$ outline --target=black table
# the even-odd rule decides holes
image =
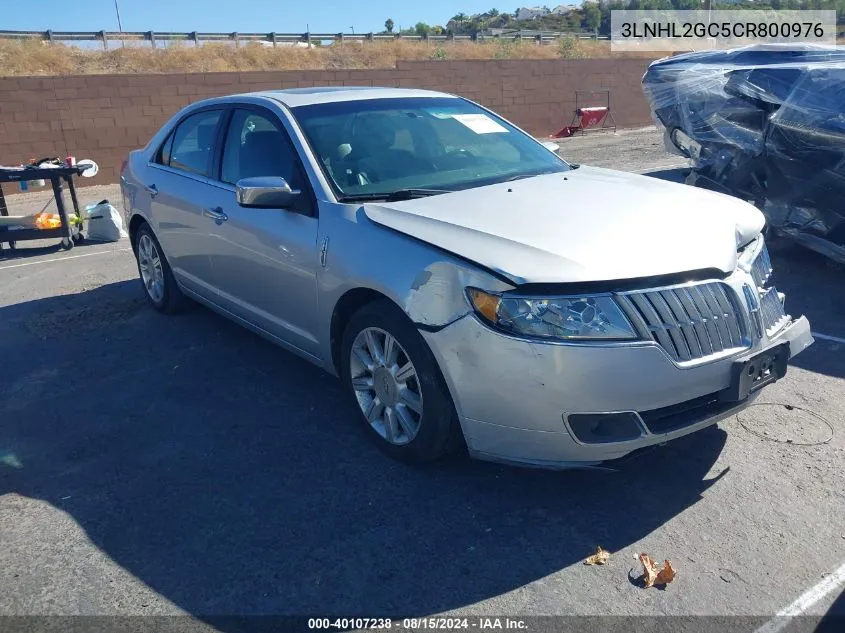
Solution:
[[[22,181],[47,180],[51,182],[58,213],[61,219],[61,226],[54,229],[23,229],[9,230],[5,227],[0,227],[0,251],[4,242],[9,243],[10,248],[14,248],[17,241],[44,239],[54,237],[62,238],[61,247],[70,250],[74,246],[73,232],[63,197],[63,182],[67,184],[73,204],[73,210],[77,218],[81,217],[74,184],[73,177],[81,174],[85,167],[58,166],[49,168],[43,167],[12,168],[0,167],[0,215],[9,216],[2,186],[3,183],[18,183]]]

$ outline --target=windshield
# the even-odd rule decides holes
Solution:
[[[376,199],[398,193],[428,195],[492,184],[529,176],[566,171],[570,168],[563,160],[536,141],[503,120],[460,98],[429,98],[424,97],[346,101],[295,107],[293,112],[318,158],[325,173],[341,200]]]

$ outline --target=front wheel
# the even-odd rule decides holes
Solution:
[[[461,435],[453,404],[435,359],[425,342],[402,311],[389,301],[382,300],[367,305],[353,315],[344,331],[341,354],[341,377],[345,389],[358,409],[367,432],[383,452],[398,460],[410,463],[424,463],[438,458],[460,445]]]

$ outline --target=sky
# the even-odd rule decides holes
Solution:
[[[411,27],[420,21],[433,25],[444,24],[456,13],[480,13],[492,8],[512,12],[519,6],[517,0],[510,0],[511,5],[497,7],[494,0],[428,0],[418,3],[407,0],[316,0],[310,2],[291,0],[118,0],[122,26],[124,31],[227,32],[262,32],[297,33],[306,31],[327,33],[346,32],[364,33],[383,30],[386,18],[394,19],[395,29]],[[21,4],[16,11],[3,11],[0,17],[0,30],[118,31],[114,0],[86,0],[71,2],[64,0],[35,0]]]

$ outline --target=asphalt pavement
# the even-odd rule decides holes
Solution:
[[[129,243],[113,244],[82,244],[65,253],[50,242],[20,244],[17,253],[0,255],[0,615],[190,615],[223,631],[237,628],[212,619],[218,615],[297,615],[420,616],[445,613],[469,615],[686,615],[754,616],[743,625],[751,631],[809,591],[807,614],[825,614],[840,594],[845,573],[845,310],[843,271],[799,247],[774,252],[775,280],[793,314],[807,314],[820,338],[794,361],[785,379],[766,389],[756,405],[714,427],[612,465],[614,470],[548,472],[484,464],[460,454],[422,469],[387,460],[363,435],[334,378],[201,307],[174,318],[157,314],[145,305]],[[681,159],[666,154],[654,129],[562,140],[562,154],[577,161],[682,179]],[[664,590],[637,587],[639,551],[673,562],[679,577]],[[82,201],[120,200],[115,187],[79,191]],[[606,567],[588,567],[581,563],[599,545],[613,553]],[[9,196],[14,213],[44,204],[30,196]]]

